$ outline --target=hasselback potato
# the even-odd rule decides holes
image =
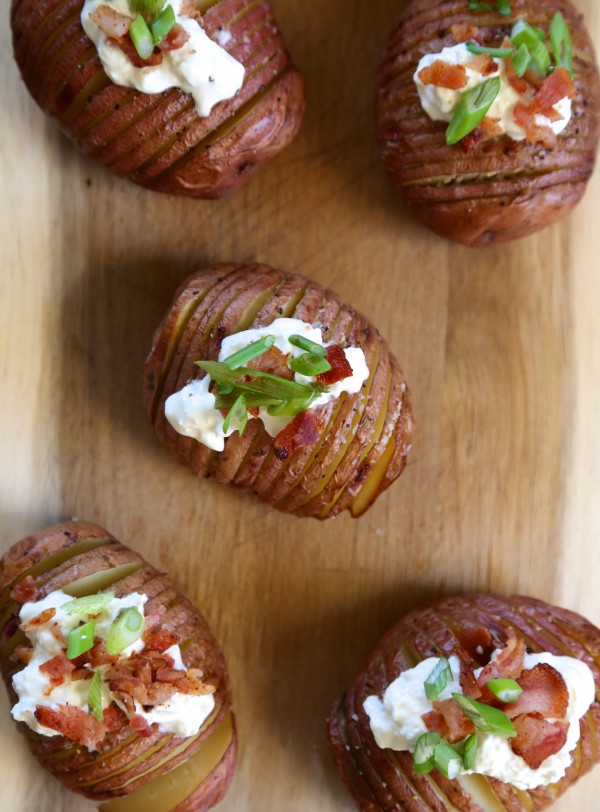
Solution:
[[[595,163],[599,133],[600,82],[594,49],[582,17],[569,0],[498,0],[488,3],[470,3],[466,0],[413,0],[407,7],[383,54],[377,77],[377,134],[384,163],[392,181],[426,226],[446,238],[473,247],[520,238],[564,217],[582,197]],[[482,122],[458,142],[447,143],[446,128],[456,107],[446,110],[449,96],[442,88],[462,88],[461,77],[446,69],[436,77],[418,72],[424,57],[461,44],[481,47],[461,60],[475,70],[477,55],[489,48],[508,48],[503,57],[494,53],[495,60],[480,61],[477,69],[484,76],[502,78],[502,91]],[[533,57],[537,35],[544,40],[539,65]],[[557,100],[572,99],[570,120],[565,112]],[[439,90],[438,97],[422,104],[423,92],[431,94],[432,86]],[[566,81],[565,90],[552,97],[560,78]],[[417,86],[417,73],[429,87]],[[472,87],[474,73],[468,72],[468,88]],[[513,139],[506,130],[519,133]],[[572,69],[573,81],[566,73]]]
[[[15,544],[0,561],[0,665],[18,725],[36,759],[68,788],[91,799],[106,801],[99,808],[107,812],[200,812],[213,806],[226,792],[235,768],[236,744],[229,679],[222,652],[198,610],[180,594],[171,581],[97,525],[74,521],[47,528]],[[111,636],[130,611],[116,605],[143,601],[142,595],[148,596],[142,611],[143,629],[121,641]],[[43,602],[65,607],[65,600],[78,607],[85,595],[106,603],[107,608],[92,607],[87,615],[67,614],[67,608],[45,610],[38,615],[37,605]],[[77,639],[86,626],[77,626],[67,634],[64,617],[71,618],[69,625],[91,620],[96,622],[86,649]],[[92,698],[92,676],[97,673],[105,694],[102,714]],[[186,732],[152,720],[152,711],[166,719],[169,711]],[[48,701],[38,696],[41,672],[51,687]],[[87,691],[87,705],[74,709],[76,691]],[[194,732],[185,727],[200,710]],[[49,639],[56,655],[51,657],[44,653]],[[116,617],[107,636],[101,632]],[[72,643],[81,647],[71,652]],[[134,648],[123,649],[126,642]]]
[[[191,276],[182,284],[163,322],[156,333],[145,371],[145,404],[156,434],[170,452],[199,477],[207,477],[252,493],[265,502],[285,512],[324,519],[349,509],[354,517],[362,514],[404,469],[411,442],[412,416],[410,396],[398,363],[374,326],[335,294],[297,274],[286,273],[261,264],[245,265],[231,263],[210,267]],[[217,451],[176,429],[166,416],[170,399],[202,384],[203,372],[196,362],[215,361],[229,340],[252,327],[254,338],[283,330],[284,324],[297,333],[296,324],[320,339],[334,352],[364,354],[365,372],[352,394],[350,388],[325,404],[297,412],[281,434],[262,425],[269,418],[249,419],[242,435],[237,430],[221,442],[222,451]],[[288,365],[292,347],[283,342],[281,352],[275,347],[264,356],[284,377],[292,378]],[[316,351],[330,355],[325,345]],[[283,380],[284,389],[295,383]],[[269,371],[267,361],[263,360],[263,370]]]
[[[333,756],[346,785],[361,811],[380,812],[403,809],[413,812],[456,810],[463,812],[529,812],[546,808],[600,759],[600,630],[577,614],[530,598],[475,595],[446,599],[408,614],[386,633],[373,650],[348,692],[334,707],[327,725]],[[377,711],[386,705],[388,687],[404,682],[420,663],[425,675],[429,670],[426,659],[457,657],[461,693],[503,709],[503,724],[512,721],[515,729],[504,739],[503,750],[510,752],[505,742],[512,742],[513,776],[510,783],[484,774],[468,774],[465,769],[457,777],[444,775],[437,761],[419,772],[419,754],[385,742],[378,746]],[[441,730],[451,743],[452,726],[476,717],[447,715],[452,699],[432,703],[448,725],[440,727],[437,712],[421,717],[428,730]],[[512,674],[521,693],[517,701],[498,692],[492,698],[490,677],[504,676],[517,666]],[[490,772],[505,769],[500,749],[492,750]],[[549,664],[533,666],[526,661],[563,662],[572,657],[569,667],[560,666],[560,676]],[[420,683],[421,700],[413,692],[410,702],[421,709],[427,687]],[[460,736],[475,732],[483,755],[480,720]],[[551,775],[550,760],[563,758],[561,770]],[[565,684],[575,671],[584,677],[583,683],[569,682],[568,693]],[[524,738],[523,729],[529,725],[539,729]],[[568,704],[571,725],[561,722]],[[532,788],[541,779],[530,780],[541,772],[545,782]],[[553,703],[564,704],[558,711]],[[570,715],[577,704],[580,710]]]
[[[176,86],[156,92],[145,92],[113,82],[106,73],[96,47],[85,32],[80,19],[85,0],[12,0],[11,19],[15,57],[26,85],[36,102],[83,152],[117,173],[155,191],[213,199],[234,190],[247,180],[257,168],[271,159],[293,139],[299,129],[305,106],[305,87],[302,75],[292,63],[268,0],[169,0],[174,6],[189,13],[209,38],[245,68],[242,88],[200,114],[191,95]],[[121,1],[110,0],[101,7],[107,20],[108,41],[114,45],[116,35],[132,64],[141,68],[146,64],[140,61],[118,11],[130,8]],[[169,46],[160,44],[150,58],[155,60],[167,59]],[[218,79],[204,76],[210,89]],[[131,7],[132,16],[140,6],[139,2]],[[233,63],[225,53],[226,68]]]

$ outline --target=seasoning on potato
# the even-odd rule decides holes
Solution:
[[[0,561],[0,666],[11,701],[12,714],[38,761],[72,791],[102,802],[100,812],[201,812],[218,802],[227,790],[235,768],[236,742],[229,679],[223,656],[203,617],[167,578],[97,525],[73,521],[45,529],[16,543]]]
[[[300,126],[305,106],[305,84],[301,73],[292,63],[268,0],[40,0],[12,0],[11,19],[15,57],[31,96],[83,152],[116,172],[152,190],[201,198],[217,198],[239,187],[260,167],[291,142]]]
[[[279,271],[265,265],[243,265],[232,263],[213,266],[193,275],[183,283],[156,334],[145,371],[145,404],[156,434],[174,456],[198,475],[250,492],[276,509],[296,515],[325,519],[347,510],[359,517],[403,471],[411,445],[413,421],[410,396],[402,371],[379,332],[367,319],[333,293],[299,275]]]
[[[600,79],[594,49],[582,18],[569,0],[495,0],[483,3],[472,0],[414,0],[408,5],[382,57],[377,80],[377,133],[384,164],[392,180],[426,226],[446,238],[470,246],[484,246],[526,236],[566,216],[583,195],[595,163],[599,136]]]
[[[477,594],[446,599],[408,614],[387,632],[373,650],[350,689],[334,707],[329,720],[329,738],[334,758],[346,785],[361,810],[388,812],[397,809],[530,812],[546,808],[599,761],[600,630],[577,614],[531,598]]]

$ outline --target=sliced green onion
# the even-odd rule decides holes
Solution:
[[[514,679],[493,679],[487,682],[487,686],[491,693],[503,702],[506,703],[513,703],[517,701],[523,690],[519,684]]]
[[[473,41],[469,41],[466,45],[468,51],[476,55],[483,54],[488,54],[493,57],[498,58],[502,58],[504,59],[509,57],[513,54],[514,50],[513,48],[492,48],[479,45]]]
[[[146,60],[151,56],[154,50],[154,41],[150,29],[142,16],[138,15],[131,23],[129,29],[130,36],[134,46],[141,59]]]
[[[110,627],[106,642],[107,651],[111,655],[119,654],[127,648],[137,642],[141,636],[143,630],[144,620],[143,615],[134,607],[130,607],[122,610],[116,619]]]
[[[226,434],[229,430],[231,422],[234,418],[239,423],[239,433],[242,437],[248,421],[248,413],[246,400],[244,395],[239,395],[229,412],[223,424],[223,432]]]
[[[554,16],[550,28],[550,40],[556,65],[566,68],[573,79],[574,74],[573,67],[573,50],[571,34],[562,13],[558,11]]]
[[[303,399],[292,399],[280,404],[273,405],[268,408],[268,414],[272,416],[288,416],[293,417],[309,408],[312,403],[318,396],[315,392],[310,397]]]
[[[129,3],[131,11],[148,17],[153,18],[160,14],[165,5],[165,0],[129,0]]]
[[[510,38],[515,45],[519,47],[524,44],[529,50],[534,67],[542,76],[546,76],[550,67],[551,61],[549,52],[545,44],[545,34],[543,30],[531,26],[523,20],[518,20],[514,25],[511,32]]]
[[[465,741],[463,755],[463,765],[465,770],[471,770],[475,763],[478,750],[478,738],[476,733],[469,736]]]
[[[314,355],[310,353],[306,353],[296,358],[293,358],[290,362],[290,368],[294,371],[302,375],[309,377],[315,376],[330,371],[332,367],[328,360],[322,356]]]
[[[296,347],[314,355],[326,357],[327,355],[327,348],[302,336],[294,334],[289,337],[289,343]]]
[[[453,674],[449,662],[445,657],[441,657],[432,671],[424,682],[424,687],[426,696],[429,701],[437,699],[442,692],[447,687],[448,682],[453,680]]]
[[[490,11],[494,8],[488,3],[484,2],[480,2],[477,0],[469,0],[469,9],[473,11]]]
[[[199,361],[195,364],[207,372],[213,380],[219,383],[233,384],[238,393],[262,395],[266,398],[272,398],[276,400],[286,400],[307,397],[314,392],[323,393],[327,389],[317,383],[301,384],[267,373],[242,367],[232,371],[225,363],[206,361]],[[240,383],[239,380],[249,375],[253,380]]]
[[[154,43],[157,46],[163,42],[174,26],[176,22],[176,18],[175,13],[171,5],[168,5],[151,25],[151,31]]]
[[[420,736],[416,743],[413,761],[413,772],[416,774],[424,774],[429,772],[435,767],[434,754],[434,750],[441,742],[439,733],[435,732],[428,732]]]
[[[90,684],[88,695],[88,703],[89,713],[97,718],[101,722],[105,721],[102,707],[102,675],[100,671],[96,670]]]
[[[267,352],[275,343],[276,339],[275,335],[268,335],[226,358],[223,362],[229,369],[234,370],[247,365],[247,363]]]
[[[90,616],[98,614],[108,607],[115,597],[115,593],[101,593],[72,600],[59,607],[69,614],[78,614]]]
[[[478,730],[485,732],[494,734],[504,738],[508,738],[516,736],[516,731],[513,725],[507,716],[501,711],[458,693],[454,693],[453,697],[463,712],[473,723]]]
[[[455,144],[475,129],[483,120],[500,92],[501,86],[501,77],[496,76],[481,83],[463,94],[455,110],[454,115],[446,131],[446,141],[448,145]]]
[[[94,644],[95,621],[91,621],[70,631],[67,644],[67,657],[70,659],[75,659],[90,650]]]
[[[463,761],[457,750],[446,742],[442,742],[434,748],[434,760],[435,768],[439,770],[445,777],[451,780],[455,779],[461,772],[463,767]]]
[[[512,13],[512,9],[509,0],[497,0],[498,13],[503,16],[508,16]]]
[[[526,44],[521,44],[513,56],[512,59],[513,65],[518,76],[522,77],[530,66],[532,62],[532,57]]]
[[[228,384],[218,383],[216,388],[219,395],[225,395],[230,394],[234,391],[234,387],[232,384]]]

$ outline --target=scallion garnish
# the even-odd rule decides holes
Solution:
[[[90,650],[94,644],[95,621],[89,621],[89,622],[74,629],[69,632],[67,643],[67,657],[70,659],[75,659]]]
[[[512,12],[511,6],[509,0],[497,0],[498,13],[503,16],[509,16]]]
[[[514,50],[513,48],[492,48],[479,45],[473,41],[469,41],[466,45],[468,51],[476,55],[484,54],[488,54],[493,57],[505,59],[509,57],[513,54]]]
[[[489,11],[494,10],[490,3],[483,2],[479,2],[479,0],[469,0],[469,9],[473,11]]]
[[[572,41],[569,29],[561,12],[557,11],[554,16],[550,26],[550,41],[556,65],[567,69],[572,78],[574,77],[573,64],[573,52]]]
[[[248,420],[247,404],[244,395],[239,395],[230,410],[223,424],[223,431],[225,435],[229,430],[232,420],[236,419],[240,436],[242,436],[246,427]]]
[[[511,33],[510,38],[516,46],[526,45],[529,51],[534,67],[542,76],[546,76],[550,67],[551,61],[549,52],[545,44],[545,35],[544,31],[530,25],[525,21],[521,19],[514,24]]]
[[[234,370],[247,365],[247,363],[267,352],[275,344],[276,338],[274,335],[268,335],[226,358],[223,362],[229,369]]]
[[[413,760],[413,770],[415,774],[424,774],[429,772],[435,767],[434,752],[436,747],[442,742],[439,733],[432,731],[421,735],[417,740]]]
[[[164,8],[166,0],[129,0],[130,9],[134,12],[145,16],[151,19],[157,17]]]
[[[463,755],[463,765],[465,770],[471,770],[475,763],[478,750],[478,738],[476,733],[472,733],[465,741]]]
[[[502,703],[513,703],[517,701],[523,690],[519,684],[514,679],[500,679],[493,679],[487,682],[487,687],[493,695],[497,697]]]
[[[289,337],[289,343],[296,347],[314,355],[326,357],[327,355],[327,348],[314,342],[307,338],[299,335],[294,334]]]
[[[494,734],[504,738],[508,738],[516,736],[516,731],[512,723],[506,715],[501,711],[458,693],[453,693],[453,697],[465,715],[470,719],[477,729],[483,732]]]
[[[72,600],[64,604],[61,608],[69,614],[79,614],[89,616],[97,615],[109,606],[115,597],[114,593],[101,593]]]
[[[96,670],[90,684],[88,695],[88,706],[90,714],[97,718],[101,722],[105,721],[102,707],[102,675],[100,671]]]
[[[275,404],[268,407],[268,414],[272,416],[293,417],[309,408],[313,401],[318,397],[318,393],[314,393],[306,399],[291,399],[285,402],[279,404]]]
[[[445,657],[441,657],[432,671],[424,682],[424,688],[427,699],[430,701],[436,700],[446,687],[449,681],[453,681],[453,674],[449,662]]]
[[[160,45],[168,35],[176,23],[176,17],[172,6],[169,4],[151,24],[151,32],[155,46]]]
[[[308,353],[302,355],[294,358],[290,362],[290,368],[294,371],[302,375],[309,377],[313,377],[331,370],[332,366],[327,359],[321,356]]]
[[[484,2],[480,2],[477,0],[469,0],[469,9],[473,11],[493,11],[494,7],[490,3]],[[496,11],[503,16],[509,16],[512,12],[509,0],[497,0],[496,5]]]
[[[513,65],[518,76],[522,77],[530,66],[532,61],[532,57],[526,44],[521,44],[512,57]]]
[[[455,779],[461,772],[463,767],[463,760],[457,750],[446,742],[442,742],[434,748],[434,760],[435,768],[439,770],[445,777],[451,780]]]
[[[446,131],[446,141],[448,145],[455,144],[475,129],[483,120],[493,104],[501,89],[501,77],[496,76],[477,85],[463,94],[456,108],[452,119]]]
[[[111,655],[119,654],[127,648],[137,642],[141,636],[143,630],[144,620],[143,616],[134,606],[122,610],[116,619],[110,627],[106,642],[107,651]]]
[[[130,36],[134,46],[141,59],[146,60],[152,55],[155,46],[151,31],[143,17],[139,14],[131,23],[129,29]]]
[[[264,405],[280,401],[284,401],[297,398],[307,398],[314,392],[321,393],[326,392],[326,388],[316,383],[302,384],[260,371],[242,367],[232,370],[224,363],[211,361],[199,361],[195,363],[210,375],[211,379],[218,383],[233,384],[236,394],[257,395],[264,397]],[[248,405],[262,405],[256,402],[251,403],[248,397]],[[240,380],[248,376],[252,379],[244,382]]]

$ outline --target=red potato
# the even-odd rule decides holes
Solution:
[[[238,188],[293,140],[301,124],[305,106],[305,84],[302,74],[292,63],[268,0],[195,0],[203,30],[215,40],[222,29],[230,32],[231,40],[223,47],[246,68],[243,88],[232,98],[217,104],[206,118],[197,114],[192,96],[176,88],[154,96],[115,84],[106,76],[95,47],[83,30],[79,17],[85,0],[12,0],[11,19],[15,57],[26,85],[36,102],[86,155],[139,184],[156,191],[202,198],[218,198]]]
[[[582,18],[569,0],[511,0],[511,16],[503,16],[495,11],[471,12],[467,0],[414,0],[407,7],[382,56],[377,79],[377,134],[383,160],[391,179],[424,224],[443,237],[470,246],[484,246],[526,236],[566,216],[582,197],[595,164],[599,135],[600,82],[594,49]],[[446,123],[432,120],[422,108],[413,76],[421,57],[472,38],[484,46],[501,47],[514,22],[520,18],[547,32],[556,11],[562,12],[572,35],[574,55],[574,79],[576,91],[571,120],[552,148],[540,143],[511,140],[506,134],[477,142],[476,138],[453,145],[445,144]]]
[[[146,812],[149,804],[155,812],[204,812],[220,800],[229,786],[235,767],[237,742],[232,710],[230,682],[223,655],[201,614],[177,589],[167,576],[160,573],[98,526],[82,522],[67,522],[39,532],[20,541],[7,552],[0,563],[0,667],[12,704],[18,699],[12,685],[12,676],[24,666],[19,654],[27,643],[24,633],[18,628],[20,604],[26,600],[40,600],[58,588],[77,598],[108,590],[120,598],[137,591],[147,595],[146,616],[165,606],[157,631],[179,635],[185,667],[201,669],[203,680],[214,689],[215,707],[197,735],[187,739],[160,732],[157,725],[152,725],[148,735],[137,735],[123,715],[94,753],[64,736],[48,737],[40,735],[21,722],[17,725],[41,765],[52,773],[69,789],[92,799],[106,801],[100,807],[101,812]]]
[[[512,635],[516,640],[505,652],[525,644],[529,652],[548,652],[582,660],[591,669],[596,687],[596,698],[600,693],[600,630],[575,613],[526,597],[505,597],[479,594],[447,599],[409,613],[387,632],[375,647],[349,690],[333,707],[328,723],[328,735],[335,762],[350,793],[363,812],[391,812],[396,809],[417,812],[456,810],[463,812],[530,812],[547,808],[582,775],[591,769],[600,759],[600,703],[596,699],[580,722],[581,737],[572,754],[572,762],[565,776],[557,783],[527,791],[485,776],[463,776],[456,780],[449,780],[436,770],[426,775],[415,775],[412,768],[413,758],[409,752],[396,752],[378,747],[371,731],[368,716],[362,706],[369,695],[382,697],[387,687],[401,674],[426,658],[455,655],[470,668],[478,668],[486,664],[493,650],[505,648]],[[509,668],[510,653],[505,662]]]
[[[146,365],[144,390],[146,408],[156,433],[171,454],[199,477],[208,477],[241,490],[250,491],[267,504],[290,514],[326,519],[347,510],[359,517],[403,471],[411,445],[413,422],[410,395],[398,363],[374,326],[335,294],[297,274],[284,273],[265,265],[241,265],[235,263],[212,266],[188,278],[181,286],[155,337]],[[315,437],[282,459],[276,443],[259,420],[250,420],[242,437],[238,432],[226,439],[224,452],[213,452],[196,440],[178,434],[165,418],[165,402],[170,395],[182,389],[190,380],[204,377],[195,362],[199,360],[216,360],[224,337],[250,328],[270,325],[277,317],[293,317],[321,327],[327,343],[363,347],[370,373],[360,393],[348,394],[314,410],[318,427]]]

